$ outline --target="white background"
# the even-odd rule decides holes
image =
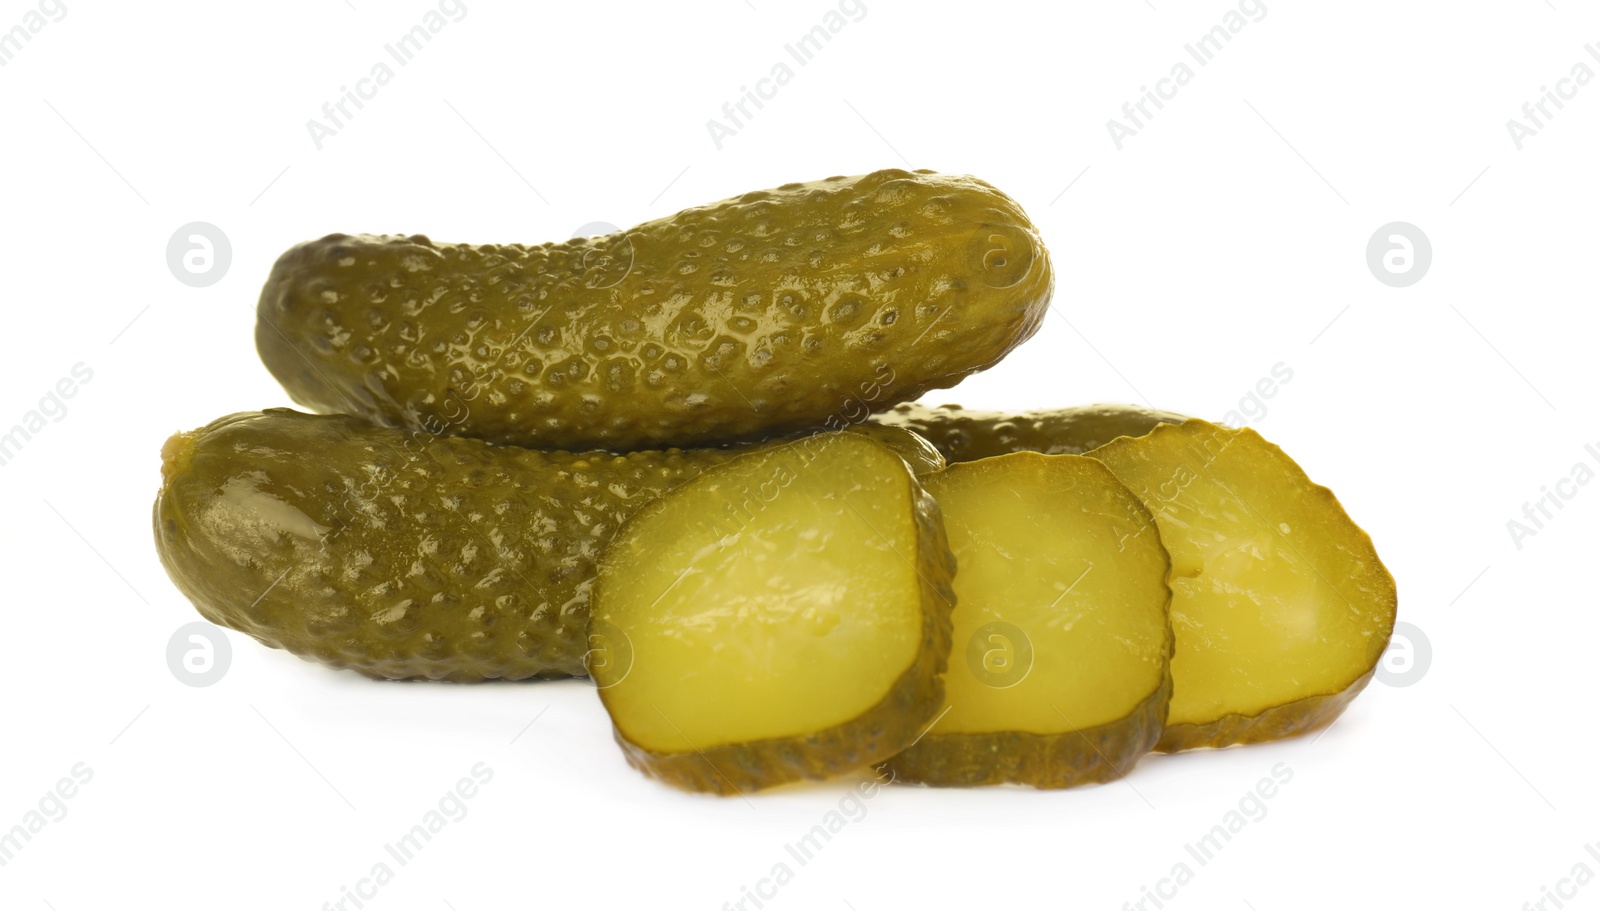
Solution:
[[[1105,125],[1231,8],[1226,3],[936,4],[874,0],[719,150],[705,126],[833,7],[816,2],[497,4],[475,0],[319,151],[305,125],[432,7],[375,0],[136,4],[69,1],[0,71],[0,250],[4,250],[0,428],[19,420],[80,361],[94,376],[0,472],[4,501],[0,830],[15,824],[78,762],[94,776],[0,871],[0,906],[63,911],[109,907],[316,909],[335,902],[477,762],[494,771],[478,797],[365,906],[468,911],[527,906],[720,909],[786,860],[795,871],[767,908],[1125,907],[1185,860],[1194,874],[1166,907],[1240,909],[1385,907],[1520,908],[1584,863],[1600,874],[1591,726],[1599,485],[1584,486],[1520,548],[1506,526],[1600,444],[1594,373],[1600,84],[1588,85],[1518,151],[1505,123],[1600,44],[1600,13],[1574,2],[1306,4],[1273,1],[1119,152]],[[1145,760],[1124,782],[1067,791],[885,789],[804,868],[782,850],[839,805],[843,784],[790,789],[744,801],[677,794],[627,768],[587,681],[461,686],[375,683],[304,662],[231,633],[233,665],[216,685],[187,687],[167,668],[167,639],[197,615],[163,575],[148,521],[164,437],[234,411],[290,404],[253,354],[253,303],[273,258],[292,243],[333,231],[422,232],[443,240],[544,242],[595,220],[626,225],[759,187],[893,166],[976,173],[1020,200],[1038,224],[1059,268],[1054,316],[1004,365],[927,400],[1009,409],[1132,400],[1220,419],[1279,362],[1294,372],[1253,423],[1339,494],[1399,580],[1401,615],[1431,642],[1432,663],[1411,687],[1375,685],[1320,739]],[[1364,260],[1368,237],[1395,219],[1419,225],[1434,245],[1431,271],[1408,289],[1381,285]],[[213,222],[232,240],[232,268],[212,287],[187,288],[167,270],[167,238],[190,221]],[[1294,777],[1208,865],[1184,852],[1280,762]],[[4,0],[0,30],[22,22],[32,4]],[[1579,888],[1578,907],[1600,904],[1599,881]]]

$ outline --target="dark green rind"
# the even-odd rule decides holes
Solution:
[[[423,236],[334,235],[293,247],[277,261],[260,295],[256,340],[263,361],[296,401],[317,411],[354,414],[412,430],[462,410],[449,432],[538,448],[627,450],[743,440],[822,426],[835,416],[852,421],[989,367],[1036,331],[1055,282],[1048,255],[1022,208],[985,182],[970,177],[887,170],[753,192],[603,236],[534,246],[437,244]]]
[[[728,448],[627,454],[539,452],[460,438],[380,428],[355,418],[272,410],[229,416],[169,442],[153,520],[157,550],[172,580],[205,618],[305,658],[379,678],[467,681],[584,675],[590,587],[600,552],[626,518],[671,488],[767,443]],[[927,466],[926,446],[906,435],[898,448]]]
[[[619,729],[613,734],[630,765],[647,776],[686,790],[727,795],[742,794],[799,780],[823,780],[884,761],[912,743],[936,713],[944,698],[943,675],[947,667],[953,631],[951,615],[955,602],[952,582],[956,568],[937,503],[908,475],[906,479],[913,489],[918,536],[916,560],[924,620],[922,644],[911,666],[898,678],[885,698],[856,718],[801,739],[784,738],[718,746],[699,751],[667,753],[645,749],[628,741]],[[664,499],[652,508],[662,508],[669,504]]]
[[[1165,673],[1159,686],[1126,717],[1084,730],[1050,735],[1019,732],[972,733],[943,735],[930,732],[910,748],[884,763],[897,783],[955,786],[1018,784],[1044,789],[1060,789],[1121,778],[1146,754],[1154,748],[1162,734],[1172,690],[1171,673]]]
[[[1340,692],[1310,696],[1272,708],[1253,716],[1229,714],[1207,724],[1179,724],[1168,726],[1152,750],[1167,753],[1200,748],[1217,748],[1238,744],[1247,744],[1277,740],[1312,732],[1331,725],[1374,677],[1374,667]]]
[[[932,407],[920,404],[902,404],[872,418],[872,422],[909,429],[931,442],[951,464],[1022,451],[1080,455],[1121,436],[1141,436],[1162,423],[1180,423],[1188,418],[1184,415],[1132,405],[1101,404],[1017,413],[971,410],[955,405]]]

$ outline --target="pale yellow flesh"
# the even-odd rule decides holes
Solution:
[[[956,564],[953,653],[946,679],[946,713],[934,728],[940,734],[1011,732],[1054,734],[1090,728],[1125,717],[1157,690],[1164,678],[1167,653],[1167,557],[1145,508],[1101,463],[1083,457],[1017,453],[956,465],[924,480],[928,490],[939,501]],[[969,654],[981,654],[978,672],[971,667]]]
[[[1174,691],[1167,724],[1207,724],[1232,713],[1248,717],[1307,696],[1340,692],[1371,668],[1385,646],[1395,607],[1394,586],[1365,533],[1352,523],[1329,491],[1316,485],[1283,452],[1248,429],[1234,430],[1196,420],[1157,428],[1145,437],[1118,440],[1092,453],[1147,502],[1173,560],[1172,622],[1177,643],[1172,665]]]
[[[850,721],[880,702],[913,663],[925,632],[918,576],[912,562],[917,546],[911,478],[899,457],[857,436],[816,437],[817,443],[745,456],[680,489],[627,524],[603,560],[595,620],[625,635],[632,649],[631,667],[595,668],[595,680],[618,728],[629,741],[649,751],[676,753],[768,739],[800,736]]]

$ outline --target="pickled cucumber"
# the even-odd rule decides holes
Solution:
[[[897,780],[942,785],[1021,784],[1051,789],[1108,780],[1124,774],[1160,738],[1171,693],[1168,558],[1147,508],[1099,462],[1076,455],[1046,456],[1026,451],[953,466],[923,481],[939,504],[959,570],[955,578],[954,647],[941,717],[925,736],[886,764]]]
[[[626,524],[603,555],[593,598],[592,635],[625,643],[627,658],[595,664],[594,679],[629,763],[650,776],[688,790],[740,794],[790,781],[825,778],[883,760],[909,745],[932,718],[943,697],[942,675],[950,648],[953,563],[935,502],[919,486],[901,459],[859,435],[827,433],[748,454],[701,475],[652,503]]]
[[[965,409],[958,405],[929,406],[906,403],[871,418],[876,423],[909,429],[930,441],[949,462],[964,462],[1014,452],[1031,451],[1049,454],[1082,454],[1120,436],[1141,436],[1160,423],[1179,423],[1186,419],[1184,415],[1132,405],[1102,404],[1014,413]]]
[[[853,424],[844,424],[836,429],[865,437],[890,450],[908,464],[915,475],[921,476],[943,470],[948,465],[943,456],[928,440],[905,428],[864,422]],[[789,434],[755,444],[724,444],[720,448],[741,452],[802,438],[806,434]]]
[[[1397,609],[1396,586],[1365,532],[1353,522],[1329,489],[1317,485],[1281,450],[1248,428],[1235,430],[1192,418],[1180,424],[1162,424],[1140,438],[1121,438],[1091,452],[1148,505],[1173,562],[1171,612],[1176,644],[1172,665],[1174,689],[1165,732],[1155,749],[1169,751],[1277,739],[1329,724],[1367,684],[1389,641]]]
[[[658,495],[710,468],[767,445],[629,454],[536,452],[471,439],[389,430],[349,416],[319,416],[274,409],[225,417],[199,430],[175,435],[163,449],[163,482],[153,513],[157,549],[170,577],[206,619],[311,660],[377,677],[472,680],[584,675],[589,594],[599,553],[624,520]],[[924,471],[941,466],[937,453],[908,432],[863,426],[858,433],[890,444]]]
[[[750,439],[824,425],[832,417],[853,421],[991,366],[1037,330],[1054,285],[1049,256],[1019,205],[980,179],[889,169],[862,176],[790,184],[691,209],[611,235],[534,246],[439,244],[423,236],[333,235],[293,247],[276,262],[259,299],[256,339],[260,357],[296,401],[317,411],[351,413],[410,430],[445,424],[448,432],[538,448],[624,450]]]

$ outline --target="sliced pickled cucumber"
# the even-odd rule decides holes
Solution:
[[[1181,423],[1187,416],[1138,406],[1102,404],[1014,413],[965,409],[958,405],[927,406],[919,403],[905,403],[872,418],[875,423],[909,429],[930,441],[949,462],[964,462],[1013,452],[1030,451],[1051,454],[1082,454],[1119,436],[1141,436],[1160,423]]]
[[[534,246],[439,244],[423,236],[333,235],[294,247],[277,260],[260,297],[256,338],[259,355],[296,401],[318,411],[352,413],[411,430],[443,423],[453,433],[539,448],[620,450],[744,440],[823,425],[832,416],[852,421],[991,366],[1037,330],[1054,283],[1048,254],[1022,208],[989,184],[970,177],[889,170],[788,185],[697,207],[611,235]]]
[[[169,440],[163,451],[163,483],[153,511],[157,550],[171,578],[205,618],[311,660],[377,677],[471,680],[584,675],[589,594],[599,553],[624,520],[660,494],[708,469],[766,445],[631,454],[538,452],[473,440],[386,429],[353,417],[307,415],[286,409],[234,415]],[[909,432],[864,428],[858,432],[889,443],[923,470],[940,466],[937,453]]]
[[[1166,751],[1277,739],[1329,724],[1365,686],[1389,641],[1398,605],[1395,584],[1366,534],[1351,520],[1330,490],[1313,483],[1283,451],[1248,428],[1236,430],[1194,419],[1178,424],[1163,424],[1142,437],[1119,439],[1091,452],[1149,506],[1173,562],[1174,690],[1165,733],[1156,749]]]
[[[1015,453],[954,466],[923,481],[939,503],[959,569],[955,579],[954,646],[942,714],[926,735],[887,763],[896,780],[936,785],[1021,784],[1050,789],[1106,780],[1123,775],[1161,736],[1171,692],[1168,557],[1146,507],[1100,463],[1080,456]]]
[[[881,425],[869,422],[843,425],[836,428],[868,438],[889,449],[904,460],[916,475],[921,476],[943,470],[948,465],[943,456],[928,440],[905,428]],[[792,434],[779,437],[762,445],[769,445],[783,442],[804,436]],[[741,451],[761,447],[748,444],[732,444],[728,447]]]
[[[953,564],[935,502],[920,488],[902,460],[857,434],[822,434],[744,456],[707,472],[648,506],[625,526],[602,556],[590,632],[621,657],[594,664],[594,678],[629,762],[647,775],[691,791],[744,793],[794,780],[825,778],[886,759],[912,742],[938,709],[950,640]]]

